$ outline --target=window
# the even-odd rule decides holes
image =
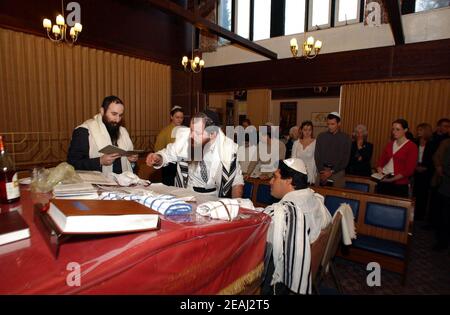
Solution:
[[[231,31],[232,29],[232,0],[221,0],[218,9],[218,25],[226,29]],[[219,44],[222,45],[229,43],[229,41],[221,37],[219,37]]]
[[[336,5],[335,24],[336,26],[350,24],[359,22],[360,5],[361,1],[359,0],[337,0]]]
[[[232,9],[232,0],[221,0],[220,3],[218,10],[218,24],[222,27],[226,29],[231,31],[231,27]]]
[[[271,0],[258,0],[254,2],[254,11],[253,17],[254,15],[253,28],[253,41],[270,38],[270,30],[271,22],[270,24],[271,12]]]
[[[416,0],[415,3],[415,12],[418,12],[430,10],[445,7],[450,6],[450,0]]]
[[[299,33],[303,33],[305,24],[305,0],[286,0],[285,9],[285,29],[284,34],[289,35]]]
[[[330,27],[331,2],[331,0],[311,0],[309,4],[309,10],[308,17],[309,15],[308,24],[308,30],[312,30]]]
[[[236,0],[236,6],[237,4],[236,13],[236,28],[235,33],[245,38],[249,39],[250,31],[250,0]]]

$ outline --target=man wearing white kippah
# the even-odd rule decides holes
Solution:
[[[310,294],[312,290],[311,267],[311,250],[310,246],[318,237],[322,229],[326,228],[331,222],[331,216],[324,204],[324,198],[309,188],[306,167],[303,161],[298,158],[292,158],[280,161],[279,166],[270,182],[272,196],[282,200],[268,207],[263,211],[272,217],[272,222],[269,229],[265,263],[265,277],[262,289],[262,294],[288,294],[292,292],[300,294]]]

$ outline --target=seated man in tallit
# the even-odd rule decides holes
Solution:
[[[270,182],[272,196],[282,200],[265,208],[264,212],[273,217],[268,233],[268,242],[266,252],[266,263],[265,277],[262,289],[262,294],[288,294],[292,292],[300,294],[310,294],[312,289],[311,268],[311,244],[317,239],[322,229],[326,228],[331,222],[332,218],[324,203],[324,198],[309,188],[306,167],[303,161],[298,158],[290,158],[279,162],[279,166]]]
[[[118,154],[103,154],[98,151],[109,145],[114,145],[127,151],[133,150],[133,144],[127,131],[122,125],[122,120],[124,112],[124,106],[122,101],[116,96],[108,96],[103,101],[99,113],[76,128],[73,132],[67,158],[67,162],[72,165],[78,170],[100,171],[106,174],[113,172],[119,174],[126,171],[133,171],[131,164],[137,161],[139,155],[134,155],[126,157],[122,157]]]

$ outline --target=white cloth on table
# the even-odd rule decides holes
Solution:
[[[351,239],[356,239],[356,234],[354,222],[354,217],[353,212],[349,204],[343,203],[342,203],[335,213],[334,215],[335,217],[337,213],[341,213],[342,217],[341,223],[342,229],[342,240],[345,245],[351,245],[352,243]]]
[[[192,213],[192,205],[187,203],[182,200],[170,195],[141,195],[131,194],[112,192],[105,192],[101,194],[99,199],[104,200],[132,200],[140,203],[147,207],[159,212],[164,215],[174,215]]]
[[[117,183],[121,186],[126,187],[137,184],[144,185],[146,186],[150,184],[150,181],[146,180],[140,179],[137,175],[130,171],[126,171],[120,174],[110,173],[109,176],[114,178]]]
[[[205,216],[209,216],[214,219],[218,219],[231,221],[236,218],[239,213],[239,201],[235,199],[222,198],[217,201],[212,201],[204,203],[198,205],[196,210],[199,215]]]

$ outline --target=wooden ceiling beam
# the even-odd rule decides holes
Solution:
[[[146,0],[146,2],[154,6],[167,13],[178,16],[202,30],[204,30],[228,40],[233,43],[237,44],[254,52],[267,58],[274,60],[278,59],[277,54],[270,50],[238,35],[204,18],[196,11],[194,13],[168,0]]]
[[[399,0],[382,0],[385,6],[389,17],[391,29],[392,30],[396,46],[397,45],[401,45],[405,44],[405,40],[402,22],[400,3]]]

